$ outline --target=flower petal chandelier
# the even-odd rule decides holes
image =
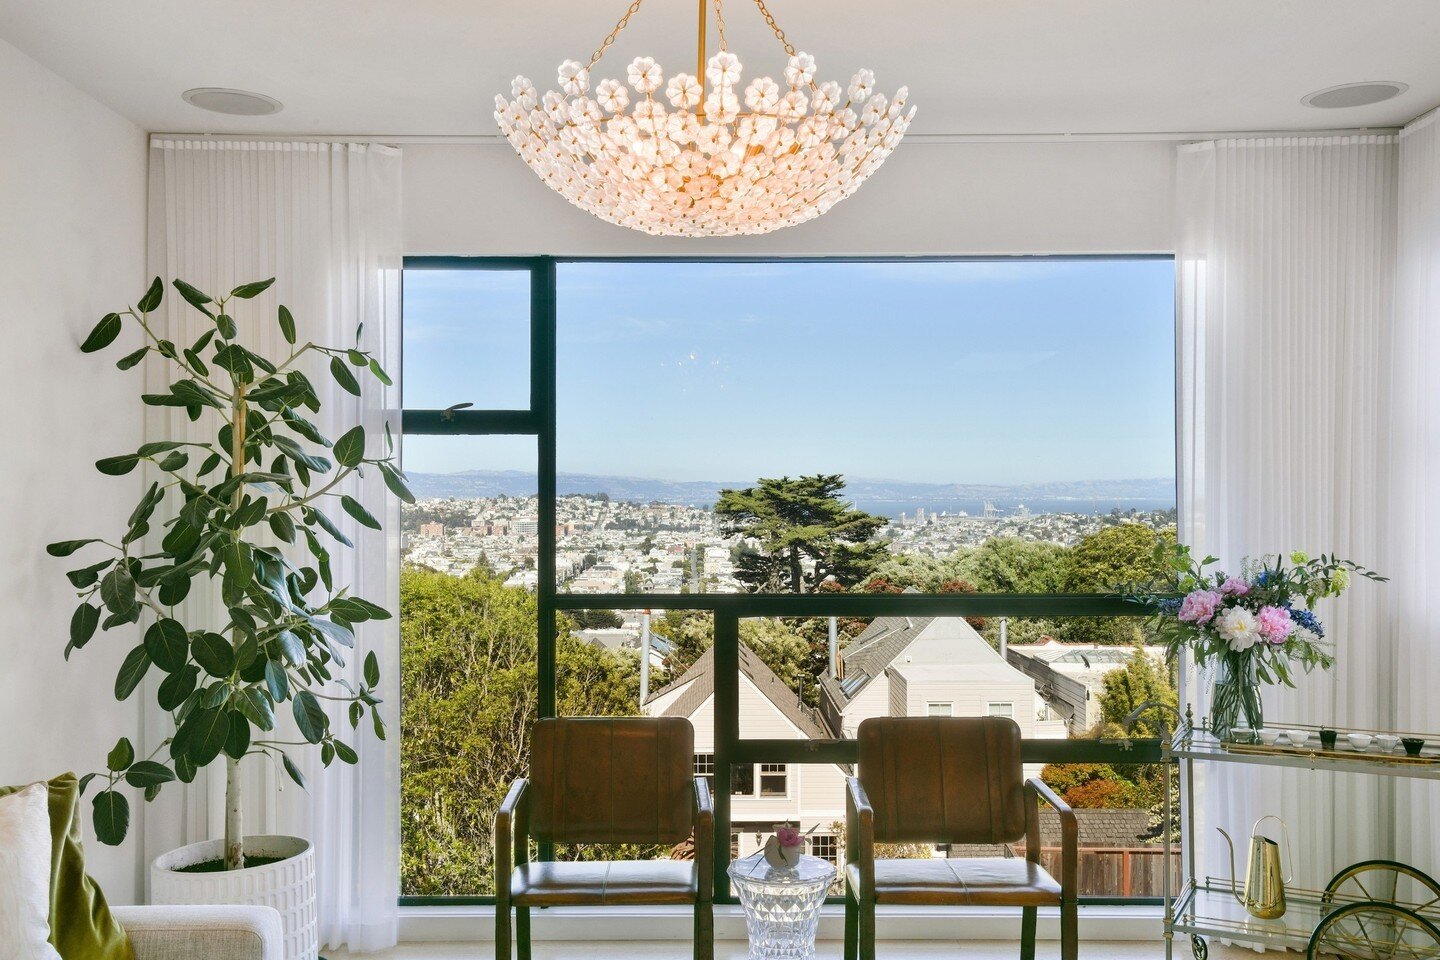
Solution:
[[[696,237],[766,233],[816,218],[856,190],[895,149],[915,115],[904,86],[890,99],[875,90],[874,72],[861,68],[844,88],[835,81],[817,83],[815,58],[794,49],[762,0],[754,1],[789,57],[782,82],[763,76],[742,87],[742,63],[728,48],[721,0],[713,0],[719,51],[706,61],[707,0],[700,0],[696,74],[677,73],[666,80],[654,58],[638,57],[629,64],[625,81],[605,79],[592,86],[591,73],[644,0],[635,0],[585,66],[571,59],[559,66],[558,88],[540,95],[527,77],[514,78],[511,98],[496,96],[496,123],[517,152],[545,183],[581,208],[610,223],[656,235]]]

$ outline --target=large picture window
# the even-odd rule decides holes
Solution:
[[[729,770],[732,790],[717,795],[717,835],[738,837],[737,856],[754,851],[775,822],[789,821],[843,848],[844,777],[853,771],[855,728],[868,716],[1008,716],[1021,726],[1028,773],[1044,777],[1080,811],[1083,895],[1104,900],[1158,897],[1163,870],[1155,812],[1163,801],[1154,718],[1125,738],[1119,722],[1143,699],[1174,700],[1173,682],[1137,614],[1115,591],[1154,577],[1152,547],[1175,534],[1173,261],[1165,257],[965,260],[519,260],[420,258],[406,262],[403,462],[419,501],[404,511],[402,554],[402,890],[412,904],[439,897],[486,898],[493,890],[489,822],[511,780],[526,773],[528,728],[540,716],[620,715],[685,716],[696,728],[697,774]],[[684,850],[541,850],[555,857],[684,856]],[[728,893],[720,862],[716,893]]]

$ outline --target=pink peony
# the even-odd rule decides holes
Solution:
[[[803,836],[798,830],[793,827],[786,825],[776,827],[775,835],[780,846],[793,848],[803,845]]]
[[[1283,644],[1294,630],[1294,624],[1288,611],[1280,607],[1268,605],[1263,607],[1258,611],[1257,618],[1258,631],[1271,644]]]
[[[1206,624],[1211,620],[1223,599],[1220,593],[1209,590],[1196,590],[1185,596],[1178,614],[1178,619],[1182,621],[1199,624]]]
[[[1250,591],[1250,587],[1248,583],[1242,579],[1235,577],[1228,577],[1220,587],[1220,592],[1227,597],[1238,597],[1245,596]]]

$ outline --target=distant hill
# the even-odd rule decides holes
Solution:
[[[1148,478],[1117,480],[1065,481],[1009,485],[983,484],[940,484],[850,477],[845,494],[866,510],[891,515],[921,507],[926,509],[977,512],[988,499],[1006,513],[1023,503],[1036,512],[1070,509],[1080,512],[1123,506],[1150,509],[1175,506],[1175,482],[1173,478]],[[743,487],[754,481],[670,481],[651,478],[564,473],[556,475],[559,495],[605,493],[615,500],[670,503],[700,506],[714,504],[720,489]],[[519,471],[469,471],[453,473],[409,473],[411,486],[417,497],[473,499],[503,495],[526,496],[537,493],[534,475]]]

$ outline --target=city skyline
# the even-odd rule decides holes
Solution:
[[[560,471],[628,476],[662,475],[677,482],[824,472],[916,482],[1000,483],[1168,477],[1174,464],[1173,261],[1126,259],[869,262],[563,262],[558,268],[557,452]],[[412,410],[470,401],[483,409],[528,405],[528,289],[522,274],[499,271],[407,271],[405,405]],[[534,468],[535,441],[524,437],[409,437],[405,449],[406,470],[425,473]],[[859,369],[849,357],[869,358]]]

